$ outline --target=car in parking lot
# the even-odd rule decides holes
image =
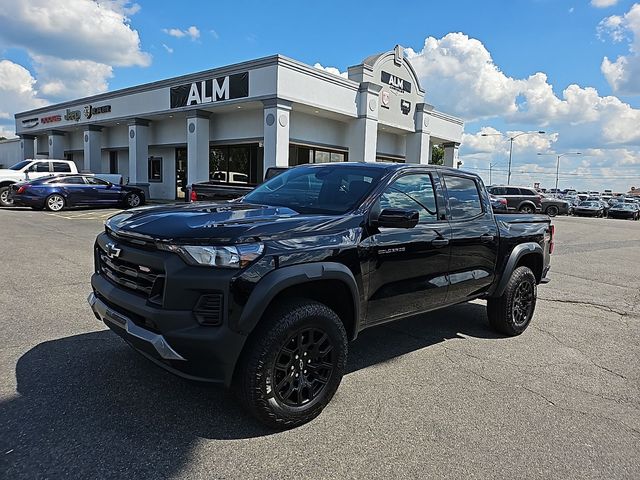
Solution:
[[[508,210],[513,211],[518,211],[524,213],[534,213],[542,211],[542,206],[541,201],[542,197],[535,189],[528,187],[504,186],[488,186],[489,193],[495,196],[506,198]]]
[[[559,214],[568,214],[570,207],[570,203],[563,199],[556,198],[550,197],[543,195],[541,201],[541,206],[542,212],[550,216],[550,217],[554,217]]]
[[[597,200],[593,200],[589,201],[584,201],[579,203],[573,210],[573,214],[577,216],[585,216],[600,217],[604,216],[604,208],[601,201]]]
[[[122,206],[128,208],[141,206],[145,201],[144,190],[132,186],[115,184],[94,176],[77,174],[79,175],[63,175],[40,178],[11,185],[9,199],[13,205],[29,207],[36,210],[45,209],[56,212],[70,207],[91,206]]]
[[[490,194],[489,196],[492,208],[495,213],[506,213],[508,210],[507,203],[508,203],[506,199],[502,197],[498,197]]]
[[[617,203],[609,209],[607,217],[612,218],[628,218],[634,220],[640,220],[640,208],[637,204],[633,203]]]

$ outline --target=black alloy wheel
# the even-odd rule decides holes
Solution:
[[[324,330],[317,328],[303,328],[293,335],[287,340],[277,356],[272,370],[273,391],[276,398],[284,404],[291,407],[301,407],[310,402],[323,392],[336,366],[336,357],[331,339]]]
[[[557,207],[553,205],[551,206],[549,206],[546,211],[547,215],[551,217],[555,217],[558,213],[558,207]]]
[[[245,408],[264,424],[277,429],[293,428],[308,422],[319,415],[334,395],[343,377],[347,356],[347,333],[339,316],[329,307],[314,300],[299,298],[281,302],[271,307],[258,324],[245,345],[234,375],[234,388],[238,398]]]
[[[524,325],[528,322],[532,312],[534,304],[534,286],[529,282],[523,280],[516,288],[512,301],[512,309],[513,321],[516,326],[520,327]]]
[[[524,332],[530,323],[534,313],[537,296],[537,280],[531,269],[525,266],[520,266],[513,271],[504,291],[500,297],[490,297],[487,301],[487,313],[490,324],[495,331],[511,336],[515,336]]]

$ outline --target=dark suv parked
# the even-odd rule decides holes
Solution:
[[[505,198],[507,201],[508,210],[513,211],[518,211],[524,213],[533,213],[542,211],[541,196],[532,188],[526,187],[504,186],[492,186],[488,188],[490,194]]]

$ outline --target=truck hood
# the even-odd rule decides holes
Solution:
[[[221,203],[204,203],[200,202],[157,207],[147,207],[122,212],[108,219],[105,228],[121,236],[137,237],[142,239],[180,243],[199,244],[209,243],[220,244],[229,244],[260,240],[282,240],[337,233],[341,231],[350,230],[360,225],[362,216],[352,215],[336,215],[302,214],[285,207],[249,204],[237,202]]]

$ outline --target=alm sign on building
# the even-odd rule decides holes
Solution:
[[[244,73],[229,75],[222,77],[198,81],[170,88],[170,108],[176,108],[206,104],[221,101],[247,97],[249,93],[249,72]]]

